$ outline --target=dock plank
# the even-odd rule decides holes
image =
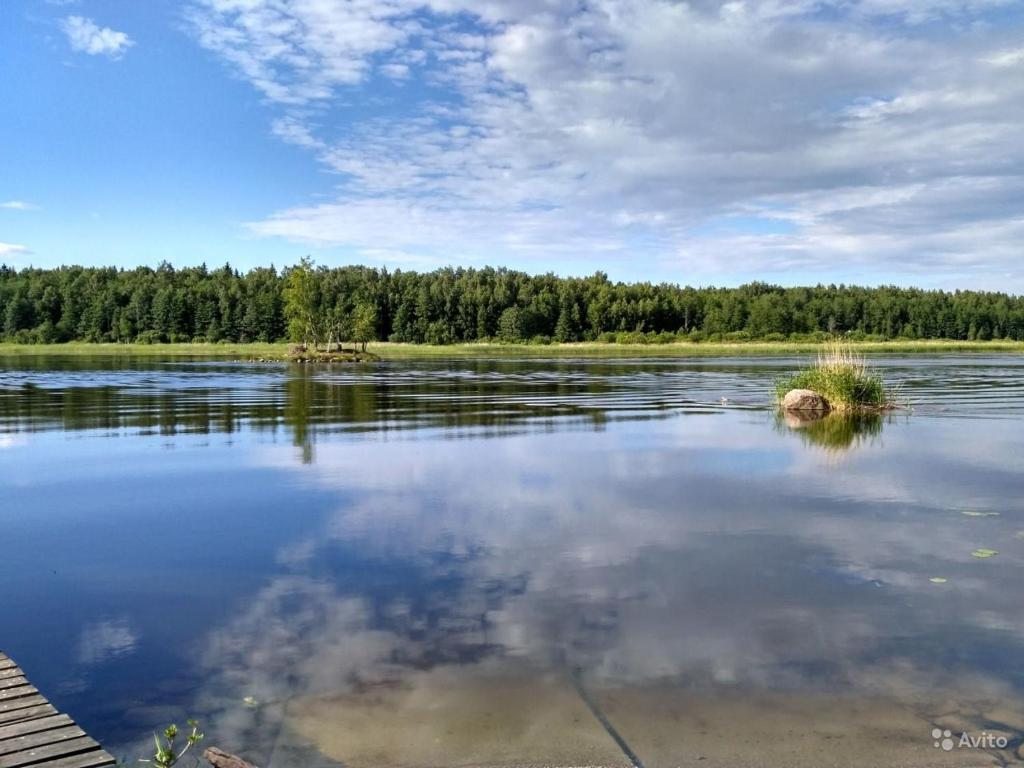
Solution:
[[[107,752],[67,715],[59,713],[29,681],[20,668],[4,653],[0,651],[0,768],[103,768],[117,764],[114,758]]]
[[[117,763],[114,758],[105,751],[101,749],[76,755],[60,758],[41,764],[38,768],[104,768],[108,766],[113,766]]]
[[[56,709],[40,696],[30,705],[16,709],[5,710],[0,706],[0,725],[7,724],[50,715],[57,714]]]
[[[30,765],[47,766],[46,760],[50,758],[57,758],[75,755],[99,749],[99,744],[89,737],[85,736],[55,743],[6,755],[0,755],[0,768],[19,768]]]
[[[75,724],[69,716],[62,714],[45,715],[13,724],[0,726],[0,741],[11,738],[33,733],[40,732]]]
[[[22,684],[20,686],[4,690],[0,690],[0,703],[11,700],[40,693],[35,687],[29,684]]]
[[[85,732],[76,725],[71,725],[60,728],[20,736],[0,741],[0,758],[7,755],[41,748],[86,736]]]
[[[6,701],[0,702],[0,717],[5,714],[10,713],[27,708],[39,705],[48,704],[47,700],[39,694],[34,694],[11,699]]]

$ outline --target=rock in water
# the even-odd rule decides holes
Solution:
[[[818,393],[808,389],[793,389],[786,393],[783,399],[782,404],[783,409],[789,411],[794,411],[824,413],[829,411],[830,407],[826,399]]]
[[[216,768],[255,768],[257,767],[239,757],[223,751],[215,747],[209,747],[203,754],[204,759]]]

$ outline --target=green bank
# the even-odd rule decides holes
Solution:
[[[454,358],[607,358],[722,357],[746,355],[782,356],[817,354],[821,344],[806,342],[754,342],[710,343],[680,342],[661,344],[623,344],[594,342],[535,344],[477,343],[437,345],[378,342],[369,344],[369,351],[385,360],[404,360]],[[250,361],[266,361],[287,360],[290,345],[283,343],[220,344],[198,343],[154,344],[72,343],[62,344],[0,344],[0,357],[97,356],[224,359]],[[864,354],[935,354],[961,352],[986,353],[1024,353],[1024,342],[1002,341],[951,341],[945,340],[911,341],[896,340],[883,342],[863,342],[850,344],[851,349]]]

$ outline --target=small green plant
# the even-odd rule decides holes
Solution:
[[[170,768],[178,763],[191,747],[200,742],[204,738],[204,734],[199,731],[198,721],[190,719],[187,723],[191,730],[185,738],[184,744],[179,747],[178,742],[179,731],[176,724],[169,725],[164,731],[162,736],[154,733],[155,752],[153,758],[141,760],[141,762],[151,763],[158,768]]]
[[[849,344],[839,341],[833,341],[821,352],[814,366],[776,383],[776,391],[780,400],[790,389],[810,389],[820,394],[826,399],[833,410],[841,411],[862,408],[885,408],[891,404],[891,400],[880,377],[868,369],[865,358],[853,351]]]

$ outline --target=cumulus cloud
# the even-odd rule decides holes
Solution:
[[[72,50],[91,55],[103,55],[113,58],[118,58],[134,43],[126,33],[114,30],[108,27],[100,27],[91,19],[80,16],[70,16],[62,21],[62,28],[69,41]]]
[[[190,15],[199,42],[231,64],[279,112],[272,130],[286,141],[305,147],[340,180],[337,199],[312,206],[299,202],[250,225],[256,233],[316,244],[402,251],[427,258],[507,260],[602,257],[597,266],[640,255],[680,277],[728,277],[741,271],[826,277],[838,270],[917,281],[923,274],[955,284],[972,283],[1024,289],[1015,267],[1022,222],[1016,203],[1024,186],[1024,146],[1019,142],[1024,106],[1018,16],[1008,22],[1000,0],[869,0],[781,3],[773,1],[667,3],[662,0],[599,0],[591,4],[450,0],[367,2],[198,0]],[[1001,26],[988,22],[993,12],[1002,12]]]
[[[128,624],[127,619],[121,619],[100,621],[88,624],[81,633],[78,644],[78,658],[81,663],[91,665],[103,663],[110,660],[128,655],[135,651],[138,641],[138,635]]]
[[[31,252],[26,246],[15,244],[0,242],[0,258],[4,257],[20,255],[21,254],[27,254]]]

